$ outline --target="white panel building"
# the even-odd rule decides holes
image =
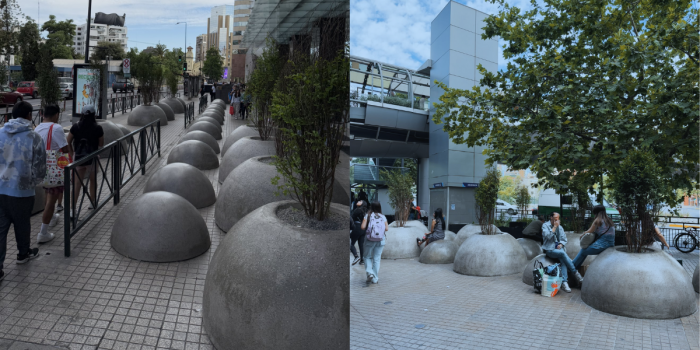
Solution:
[[[90,55],[92,55],[98,42],[104,41],[111,42],[119,42],[122,46],[125,52],[128,51],[128,46],[127,27],[112,26],[101,24],[94,24],[91,19],[90,34]],[[84,55],[87,31],[87,23],[76,27],[76,34],[73,39],[73,43],[72,47],[75,52]]]

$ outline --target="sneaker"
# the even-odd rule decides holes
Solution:
[[[59,212],[60,212],[64,210],[64,207],[61,205],[57,205],[56,207],[56,211]]]
[[[46,243],[52,241],[55,237],[56,236],[52,233],[43,234],[43,236],[40,232],[36,241],[40,244]]]
[[[360,260],[360,259],[359,257],[355,257],[355,258],[352,263],[352,265],[356,265]]]
[[[368,284],[372,282],[375,278],[374,274],[370,273],[368,273],[366,283]]]
[[[60,218],[60,214],[54,214],[51,220],[50,219],[49,227],[52,227],[56,226]]]
[[[364,260],[361,260],[359,264],[361,265],[365,265]]]
[[[583,278],[577,270],[574,274],[574,278],[575,278],[579,286],[582,286],[583,280]]]
[[[22,264],[26,263],[30,260],[37,257],[38,255],[38,248],[30,248],[29,253],[24,256],[20,256],[18,253],[16,264]]]
[[[570,286],[569,288],[568,282],[563,282],[561,288],[564,292],[570,293],[571,291]]]

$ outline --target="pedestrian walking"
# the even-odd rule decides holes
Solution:
[[[364,250],[365,238],[366,230],[361,228],[361,223],[367,212],[367,202],[363,201],[359,201],[356,203],[356,207],[353,211],[351,217],[354,223],[354,228],[350,235],[351,241],[351,246],[353,249],[356,242],[358,243],[359,251],[360,253],[358,257],[357,252],[353,252],[354,259],[352,264],[354,265],[360,262],[361,265],[364,265]]]
[[[72,159],[72,153],[71,148],[67,141],[64,131],[60,124],[57,124],[60,112],[60,108],[55,105],[47,105],[44,110],[43,122],[38,125],[34,131],[41,136],[46,146],[46,151],[58,151],[69,154],[69,159]],[[38,243],[45,243],[50,241],[54,238],[54,234],[48,232],[49,227],[54,227],[57,223],[60,217],[57,213],[54,215],[57,203],[64,191],[64,186],[57,186],[55,187],[43,187],[46,194],[46,201],[44,211],[42,215],[42,225],[37,238]],[[47,156],[47,160],[55,162],[56,158],[50,160]]]
[[[74,151],[75,161],[79,160],[96,151],[104,145],[104,132],[101,126],[96,123],[95,116],[95,108],[91,104],[83,108],[81,120],[71,127],[67,140]],[[97,168],[92,159],[75,168],[73,175],[74,191],[72,201],[72,208],[75,208],[78,197],[82,186],[80,185],[85,177],[88,176],[89,192],[89,200],[88,209],[92,209],[97,205],[96,200],[96,192],[97,188],[96,177]],[[74,215],[73,211],[71,208],[70,217]]]
[[[366,231],[366,240],[364,245],[365,259],[365,266],[367,278],[366,282],[375,284],[378,283],[378,274],[380,266],[382,252],[386,242],[385,232],[388,231],[388,225],[386,217],[381,212],[381,204],[376,201],[371,203],[370,209],[364,218],[361,228]]]
[[[240,106],[241,96],[241,94],[237,87],[232,93],[231,107],[233,107],[234,111],[234,117],[235,115],[235,109]],[[236,119],[238,119],[237,116]]]
[[[33,107],[27,102],[23,101],[13,106],[12,117],[0,130],[0,280],[4,279],[3,264],[6,256],[7,242],[7,235],[12,224],[14,228],[18,252],[16,263],[23,264],[38,256],[38,248],[31,248],[31,227],[30,218],[35,198],[35,187],[43,181],[46,173],[46,151],[41,136],[32,130],[32,115]]]
[[[214,93],[216,93],[216,89],[215,84],[212,84],[211,92],[210,96],[211,94],[211,101],[209,102],[213,102],[215,98],[216,94]]]

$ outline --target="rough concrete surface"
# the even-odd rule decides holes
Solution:
[[[163,102],[159,102],[161,103],[155,103],[155,105],[163,110],[166,115],[166,119],[169,121],[174,121],[175,119],[175,114],[172,108],[167,104]]]
[[[112,229],[111,244],[115,251],[132,259],[151,262],[168,262],[181,261],[193,258],[202,254],[209,249],[211,242],[206,224],[199,212],[193,205],[182,197],[172,193],[160,191],[145,193],[125,206],[117,218]]]
[[[233,144],[239,140],[244,137],[249,137],[247,136],[254,137],[259,136],[257,129],[251,126],[243,125],[238,127],[229,135],[225,139],[225,141],[221,151],[222,157],[226,154],[226,152]]]
[[[554,264],[558,263],[558,260],[556,260],[549,258],[544,254],[540,254],[530,260],[528,264],[524,267],[522,278],[523,283],[530,285],[530,286],[534,286],[533,273],[535,262],[538,261],[542,263],[544,267]]]
[[[691,278],[677,261],[661,250],[653,249],[645,253],[626,253],[626,246],[618,246],[605,249],[588,267],[581,291],[581,298],[587,305],[604,312],[622,316],[646,319],[670,319],[691,315],[697,311],[697,296],[693,289]]]
[[[201,122],[205,121],[210,123],[218,128],[221,133],[223,130],[222,126],[216,118],[210,117],[205,116],[197,119],[197,122]]]
[[[349,349],[349,265],[347,261],[348,228],[335,231],[313,231],[283,224],[276,216],[277,211],[295,203],[290,200],[268,204],[250,213],[229,230],[211,259],[204,287],[202,308],[204,329],[217,349]],[[349,207],[332,204],[332,210],[343,215],[348,215]]]
[[[523,249],[525,253],[528,260],[531,260],[535,257],[544,253],[539,242],[526,238],[518,238],[517,240]]]
[[[225,118],[219,113],[212,110],[207,110],[197,117],[197,119],[199,119],[205,117],[209,117],[214,119],[218,121],[219,125],[223,125],[225,121]]]
[[[179,162],[189,164],[201,170],[207,170],[217,168],[219,165],[219,161],[217,156],[211,148],[205,143],[200,141],[190,140],[176,145],[171,151],[166,162],[169,164]]]
[[[453,241],[449,241],[442,239],[428,244],[422,251],[418,262],[426,264],[446,264],[453,263],[458,248]]]
[[[202,171],[191,165],[184,163],[171,163],[159,169],[153,174],[149,178],[144,188],[144,193],[159,191],[164,191],[176,194],[184,198],[197,208],[203,208],[212,205],[216,202],[216,194],[212,184],[207,177]]]
[[[124,136],[124,134],[121,128],[112,122],[104,120],[101,120],[97,122],[102,128],[104,135],[104,144],[105,146],[114,141]],[[129,143],[125,140],[121,142],[122,152],[127,149]],[[109,152],[100,153],[100,157],[103,158],[109,157]]]
[[[389,225],[389,229],[386,233],[387,238],[382,255],[382,259],[394,259],[415,258],[420,256],[421,251],[417,245],[416,238],[423,238],[425,234],[430,231],[422,223],[416,220],[407,221],[404,227],[397,227],[395,221]]]
[[[161,126],[167,125],[167,118],[165,114],[162,109],[154,105],[147,106],[145,105],[140,105],[132,110],[128,116],[127,120],[127,124],[131,126],[144,126],[156,120],[161,120]]]
[[[527,264],[527,259],[525,253],[519,243],[509,234],[503,234],[487,235],[477,234],[468,238],[460,247],[455,257],[454,264],[454,271],[461,274],[473,276],[500,276],[513,274],[522,272],[522,268]]]
[[[205,132],[209,134],[215,138],[215,140],[222,140],[222,134],[218,126],[206,121],[201,122],[195,122],[189,127],[188,132],[194,131],[196,130]]]
[[[692,279],[693,286],[696,293],[700,293],[699,276],[699,270],[700,264],[696,266],[696,267],[693,274]]]
[[[219,182],[223,183],[231,171],[248,159],[258,156],[267,156],[275,154],[275,143],[274,139],[269,139],[265,141],[260,140],[259,137],[244,137],[231,146],[236,152],[228,152],[223,156],[219,173]]]
[[[183,114],[185,111],[184,107],[180,101],[176,98],[172,97],[161,100],[160,102],[163,103],[167,104],[172,110],[175,114]]]
[[[194,130],[189,132],[182,136],[178,142],[179,143],[190,140],[194,140],[203,142],[210,146],[215,153],[219,155],[220,151],[219,144],[213,136],[203,131]]]

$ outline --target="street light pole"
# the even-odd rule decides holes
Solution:
[[[92,0],[88,0],[89,2],[88,10],[87,25],[87,33],[85,45],[86,46],[85,51],[85,63],[89,63],[89,56],[90,36],[91,16],[91,6]]]
[[[185,55],[185,63],[186,61],[186,57],[187,43],[186,45],[187,39],[187,22],[177,22],[177,25],[184,23],[185,25],[185,47],[183,48],[183,52]]]

